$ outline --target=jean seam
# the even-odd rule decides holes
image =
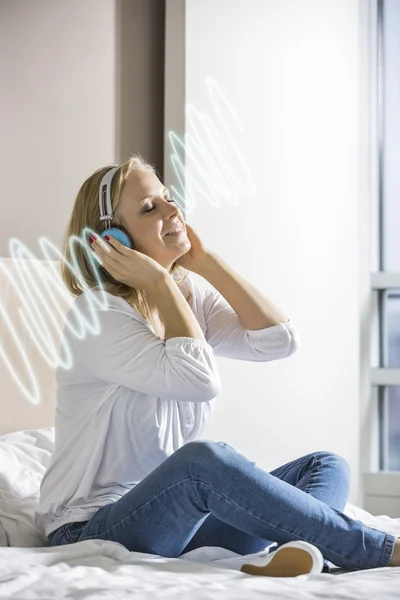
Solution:
[[[310,475],[307,481],[307,483],[305,487],[304,492],[307,493],[311,483],[311,480],[314,474],[313,472],[315,468],[321,464],[320,461],[313,456],[313,461],[315,461],[309,472],[310,472]]]
[[[287,473],[288,471],[294,467],[304,464],[306,464],[310,459],[311,458],[309,457],[305,459],[304,458],[296,460],[297,461],[292,461],[285,470],[281,472],[282,475]],[[315,456],[310,457],[315,460],[316,460]],[[276,475],[273,476],[277,477]]]
[[[72,535],[70,532],[70,527],[75,525],[79,523],[80,525],[80,522],[70,522],[72,523],[68,523],[63,526],[64,535],[70,542],[75,543],[77,540],[72,537]],[[79,541],[80,534],[78,535],[78,539]]]
[[[69,532],[68,527],[66,527],[70,524],[65,524],[63,527],[63,529],[64,537],[68,539],[67,540],[73,543],[75,543],[75,541],[71,536]]]

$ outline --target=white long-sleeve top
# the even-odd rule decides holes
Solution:
[[[72,368],[58,367],[56,372],[57,390],[57,403],[55,419],[55,448],[41,482],[39,506],[35,514],[35,525],[47,535],[67,522],[89,520],[103,505],[117,500],[145,477],[181,446],[200,437],[209,418],[213,403],[222,388],[215,355],[240,360],[266,362],[290,357],[300,344],[297,332],[290,321],[259,330],[246,330],[229,304],[215,288],[205,289],[197,285],[189,273],[181,288],[185,296],[191,291],[190,306],[202,329],[206,342],[188,337],[174,337],[165,341],[156,335],[151,324],[124,300],[95,288],[75,299],[68,313],[63,334],[63,343],[67,343],[72,355]],[[81,317],[72,318],[73,312]]]

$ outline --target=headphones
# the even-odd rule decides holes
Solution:
[[[100,184],[99,197],[100,221],[108,221],[109,225],[113,219],[111,203],[111,185],[113,177],[120,167],[121,166],[115,166],[108,171],[103,177]],[[106,235],[110,235],[117,239],[121,243],[129,248],[134,249],[134,245],[133,238],[125,228],[121,226],[116,227],[108,227],[99,235],[104,239]]]
[[[99,195],[100,221],[108,221],[109,225],[113,219],[111,203],[111,185],[113,177],[120,167],[121,166],[115,166],[108,171],[103,177],[100,184]],[[119,225],[118,227],[108,227],[99,235],[104,239],[106,235],[110,235],[117,239],[121,243],[129,248],[134,249],[135,244],[131,235],[125,228]]]

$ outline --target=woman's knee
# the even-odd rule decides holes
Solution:
[[[177,452],[184,454],[191,459],[194,459],[198,460],[202,458],[206,459],[209,462],[213,460],[220,460],[226,450],[234,450],[229,445],[223,442],[217,442],[210,440],[197,440],[188,443],[181,447]]]
[[[322,451],[317,453],[317,458],[321,459],[325,464],[329,464],[332,468],[333,467],[337,470],[342,472],[343,476],[350,481],[351,475],[351,469],[349,464],[347,460],[343,457],[335,453],[327,451]]]

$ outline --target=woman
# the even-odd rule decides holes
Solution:
[[[85,227],[100,234],[112,225],[125,233],[131,248],[109,235],[108,243],[95,233],[89,238],[100,263],[108,309],[94,301],[90,310],[102,322],[98,336],[78,336],[65,329],[65,336],[73,350],[74,366],[67,371],[57,370],[58,390],[54,452],[42,482],[37,524],[43,527],[51,546],[91,539],[117,540],[131,550],[174,558],[201,546],[220,546],[243,555],[261,552],[274,541],[279,547],[264,560],[265,566],[242,565],[243,572],[275,576],[292,576],[313,571],[318,555],[326,560],[324,570],[329,571],[327,561],[349,570],[400,565],[399,541],[394,537],[351,519],[343,513],[349,495],[350,473],[347,461],[334,453],[321,451],[303,456],[267,473],[227,444],[199,439],[209,417],[213,400],[222,388],[214,355],[263,362],[288,357],[297,349],[296,331],[284,314],[218,257],[206,249],[159,180],[153,167],[139,156],[132,156],[117,169],[110,185],[112,214],[100,220],[99,189],[111,167],[101,168],[85,181],[77,196],[65,238],[65,260],[72,264],[70,239],[81,236]],[[63,263],[63,279],[81,311],[89,316],[87,293],[100,300],[102,293],[94,278],[92,257],[81,243],[74,250],[81,272],[79,277]],[[215,287],[204,291],[188,277],[190,271],[200,274]],[[189,271],[180,281],[174,276],[182,266]],[[223,289],[236,307],[237,313],[216,288]],[[173,230],[180,227],[183,231],[175,236]]]

